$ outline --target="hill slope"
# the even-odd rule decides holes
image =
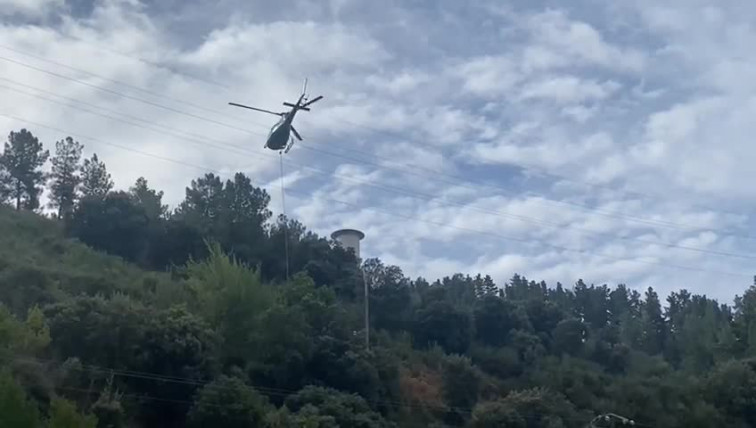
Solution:
[[[101,294],[107,296],[119,291],[136,297],[157,289],[157,284],[168,282],[168,275],[152,272],[146,272],[116,257],[98,252],[66,236],[59,222],[26,212],[18,212],[0,204],[0,301],[20,315],[25,315],[28,308],[35,304],[42,305],[84,293],[90,295]]]
[[[248,222],[233,223],[234,216],[194,219],[206,236],[221,238],[204,259],[186,264],[179,279],[166,273],[145,271],[117,257],[105,255],[67,237],[57,221],[0,207],[0,409],[27,409],[26,419],[42,419],[75,408],[94,415],[107,427],[171,427],[228,425],[242,420],[240,427],[360,426],[366,428],[426,426],[486,428],[500,426],[583,428],[596,414],[615,413],[635,419],[642,426],[743,427],[756,425],[756,406],[751,396],[756,387],[756,287],[748,290],[736,309],[683,290],[671,295],[665,308],[651,287],[642,294],[627,287],[592,286],[579,281],[570,289],[548,286],[517,275],[499,287],[488,277],[456,274],[433,282],[405,277],[400,268],[372,259],[361,264],[370,288],[370,348],[363,343],[362,301],[357,289],[359,266],[353,257],[300,227],[289,229],[292,274],[289,280],[278,280],[284,269],[256,256],[283,244],[280,223],[242,236],[237,230],[251,230]],[[79,223],[96,242],[118,242],[124,233],[107,236],[85,221]],[[119,222],[112,210],[101,209],[100,226]],[[235,251],[255,269],[226,255],[228,247]],[[25,407],[18,404],[24,395],[35,398]],[[51,405],[60,396],[70,401]],[[181,222],[171,217],[158,222]]]

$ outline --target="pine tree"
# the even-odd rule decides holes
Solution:
[[[18,132],[11,132],[4,146],[4,151],[0,158],[0,168],[5,172],[0,175],[0,194],[5,199],[10,199],[14,201],[17,210],[24,209],[33,210],[39,208],[39,198],[46,175],[40,170],[49,157],[49,151],[44,150],[42,143],[29,131],[23,129]]]
[[[0,205],[8,203],[10,198],[10,188],[11,178],[2,161],[2,155],[0,152]]]
[[[95,153],[91,159],[85,159],[81,169],[81,189],[83,197],[90,197],[103,198],[113,189],[114,185],[110,175],[107,171],[105,164],[99,160]]]
[[[150,220],[154,220],[165,217],[168,210],[168,206],[162,204],[163,191],[157,191],[149,187],[147,180],[143,177],[139,177],[134,184],[129,190],[136,202],[144,208],[147,215]]]
[[[69,137],[56,143],[56,154],[52,159],[52,182],[50,186],[51,194],[51,199],[50,206],[58,209],[58,218],[68,218],[72,212],[82,179],[79,171],[82,150],[83,146],[78,142]]]
[[[644,349],[648,354],[655,355],[661,352],[664,348],[666,337],[666,325],[658,295],[650,286],[645,293],[645,300],[642,305],[642,312]]]

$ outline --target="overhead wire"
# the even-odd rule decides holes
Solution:
[[[555,228],[566,228],[574,230],[583,235],[606,236],[600,232],[582,228],[572,225],[566,225],[538,218],[495,210],[490,210],[452,201],[438,201],[436,196],[398,187],[381,185],[370,181],[347,176],[343,174],[329,172],[319,168],[291,161],[286,162],[319,174],[328,175],[343,181],[349,181],[369,187],[435,203],[443,206],[467,209],[502,218],[508,218],[527,223],[549,226]],[[274,157],[269,153],[255,153],[246,148],[190,133],[132,116],[125,115],[131,121],[124,121],[118,117],[104,114],[82,108],[78,104],[85,105],[105,111],[118,113],[113,111],[63,96],[53,95],[60,98],[72,100],[77,104],[68,104],[5,86],[0,84],[0,88],[7,89],[55,103],[78,110],[153,131],[175,136],[179,136],[197,144],[212,146],[249,156],[258,156]],[[756,255],[744,254],[713,250],[677,244],[644,239],[633,236],[626,236],[612,235],[611,239],[634,241],[651,245],[656,245],[683,250],[726,257],[756,260]],[[131,120],[139,121],[151,127],[147,128]],[[153,128],[165,128],[168,132],[161,131]],[[281,160],[281,174],[283,174],[283,158]],[[0,77],[0,80],[11,81],[11,80]],[[26,87],[35,88],[29,85],[22,85]]]
[[[82,44],[90,46],[101,52],[105,52],[128,59],[137,61],[155,68],[166,71],[172,74],[183,76],[201,83],[209,84],[217,89],[222,89],[231,93],[235,89],[223,83],[204,77],[195,75],[182,70],[177,70],[160,63],[155,62],[138,56],[134,54],[127,53],[114,49],[110,46],[102,46],[69,33],[59,32],[55,35],[75,40]]]
[[[286,211],[285,198],[284,173],[283,151],[279,151],[280,167],[280,175],[281,197],[281,201],[283,217],[284,223],[283,222],[284,236],[285,262],[286,280],[289,281],[289,250],[288,227],[288,220]]]
[[[157,373],[140,371],[118,369],[86,364],[81,364],[79,368],[75,365],[67,365],[63,362],[44,358],[11,356],[0,358],[9,361],[36,365],[43,367],[67,368],[91,375],[96,374],[115,376],[126,378],[130,378],[180,384],[196,387],[203,387],[212,383],[180,376],[170,376]],[[440,405],[429,403],[418,404],[392,400],[379,400],[362,397],[367,404],[401,407],[413,410],[425,410],[429,409],[442,410],[452,410],[470,414],[475,410],[469,407]],[[295,394],[300,391],[292,389],[269,387],[245,383],[244,388],[249,391],[257,392],[270,396],[286,397]],[[191,405],[196,404],[192,401],[148,396],[140,394],[128,394],[129,397],[155,401],[170,402]],[[537,412],[530,412],[521,416],[528,420],[540,419],[541,413]],[[84,392],[89,391],[82,388],[68,387],[58,387],[57,389]],[[586,422],[584,418],[576,417],[563,418],[577,422]],[[210,405],[218,408],[223,408],[223,404],[214,404]],[[224,390],[223,386],[215,384],[215,387],[220,390]],[[648,427],[648,425],[636,424],[636,426]]]
[[[512,190],[503,186],[476,180],[426,168],[420,165],[410,165],[417,169],[427,171],[430,175],[419,174],[412,170],[397,168],[312,147],[309,145],[327,146],[331,145],[310,141],[300,144],[304,149],[357,162],[368,164],[378,168],[389,169],[406,174],[432,178],[436,180],[441,176],[458,180],[453,182],[445,181],[454,185],[478,189],[480,185],[510,194],[516,194]],[[561,205],[576,208],[588,213],[606,217],[623,219],[651,226],[668,228],[678,230],[691,230],[700,231],[700,227],[656,219],[651,219],[619,213],[598,208],[594,206],[573,201],[559,200],[550,200],[547,196],[535,194],[543,199],[530,201],[538,205]],[[93,76],[147,93],[153,96],[166,99],[196,107],[197,105],[166,96],[88,71],[20,51],[6,46],[0,46],[13,52]],[[85,82],[80,82],[74,78],[53,73],[53,75],[92,87],[116,94],[116,92]],[[12,62],[17,65],[43,72],[47,72],[34,66],[0,56],[0,59]],[[225,123],[210,119],[209,122],[240,131],[252,133],[251,131]],[[731,236],[739,239],[756,240],[756,236],[744,234],[736,234],[726,233],[721,235]],[[192,117],[197,119],[195,115],[164,106],[158,107]],[[338,147],[343,150],[366,154],[368,153],[342,146]],[[205,111],[227,115],[217,110],[198,107]],[[372,152],[369,156],[381,159],[393,161]],[[245,120],[245,123],[249,123],[268,129],[265,125],[255,122]],[[424,143],[422,144],[437,149],[438,147]],[[464,182],[476,183],[472,186],[464,184]],[[132,100],[146,102],[132,97]],[[148,102],[149,106],[157,104]]]
[[[365,207],[331,197],[324,197],[326,200],[355,208],[382,213],[386,215],[400,218],[404,220],[411,220],[429,224],[434,226],[445,227],[481,235],[486,237],[514,242],[530,244],[538,242],[541,246],[568,253],[574,253],[592,256],[603,259],[617,262],[634,263],[657,266],[674,269],[708,273],[744,278],[751,278],[750,274],[731,272],[645,260],[641,260],[637,258],[625,258],[596,253],[591,251],[566,247],[549,243],[542,240],[525,237],[514,237],[490,231],[485,231],[453,225],[448,223],[433,221],[414,216],[401,214],[390,210],[385,210],[374,207]],[[28,123],[67,134],[80,139],[97,142],[143,155],[148,157],[190,167],[208,172],[221,173],[215,169],[186,162],[167,157],[161,156],[120,145],[113,144],[97,138],[85,136],[78,133],[72,132],[53,126],[9,114],[0,113],[0,116]],[[289,189],[284,190],[291,194],[300,195],[306,198],[312,195],[305,192]],[[262,183],[253,183],[258,186],[263,186]]]
[[[104,92],[124,98],[150,105],[155,107],[192,118],[201,120],[232,129],[244,132],[249,132],[249,130],[227,123],[198,115],[148,100],[142,98],[136,97],[113,90],[62,74],[9,58],[0,56],[0,60],[18,65],[66,80]]]
[[[205,106],[185,100],[180,99],[163,94],[159,94],[152,90],[143,88],[139,86],[120,80],[111,78],[80,68],[68,65],[59,61],[52,60],[44,57],[20,50],[14,48],[6,45],[0,44],[0,48],[21,55],[33,58],[40,61],[70,70],[108,82],[125,87],[130,89],[153,97],[165,99],[179,104],[183,104],[202,111],[227,117],[229,116],[229,112],[216,109],[209,108]],[[237,119],[240,121],[243,119]]]

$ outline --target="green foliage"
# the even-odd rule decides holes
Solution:
[[[426,346],[437,344],[450,353],[463,353],[467,351],[472,339],[472,318],[469,313],[464,310],[456,308],[448,301],[434,301],[426,306],[419,308],[415,314],[414,325],[415,338],[420,346]]]
[[[149,221],[144,207],[136,204],[131,195],[125,192],[113,192],[107,194],[104,198],[94,197],[83,197],[72,217],[70,224],[70,232],[86,244],[92,247],[123,258],[130,261],[138,261],[143,260],[148,249],[149,237],[148,231]]]
[[[195,310],[201,313],[219,333],[223,341],[223,347],[226,358],[239,364],[259,351],[255,346],[253,337],[259,326],[263,312],[273,304],[275,297],[273,289],[263,284],[258,271],[249,267],[224,253],[218,244],[211,244],[208,249],[209,255],[207,259],[197,262],[193,261],[188,264],[186,272],[193,295],[192,304]]]
[[[47,428],[98,428],[98,420],[96,416],[88,414],[80,414],[77,410],[75,404],[63,399],[57,398],[52,400],[50,410],[50,416]]]
[[[552,334],[553,340],[553,347],[556,352],[574,355],[578,354],[582,347],[586,336],[586,328],[582,321],[573,318],[560,321],[556,326]]]
[[[713,372],[708,378],[705,384],[705,393],[712,404],[728,417],[728,426],[753,426],[756,422],[756,361],[752,360],[734,361],[723,365]]]
[[[96,402],[91,405],[92,411],[98,419],[98,428],[121,428],[125,426],[125,411],[121,402],[120,394],[112,390],[112,378],[109,378],[106,386],[100,394]]]
[[[67,222],[0,205],[0,364],[7,369],[0,380],[0,426],[14,418],[32,426],[93,426],[114,428],[163,426],[372,427],[407,426],[452,427],[456,426],[583,427],[599,413],[613,412],[636,420],[640,426],[755,426],[756,284],[729,306],[683,290],[668,294],[665,306],[652,287],[643,293],[625,286],[592,285],[578,280],[572,288],[537,282],[515,274],[500,290],[489,276],[456,274],[433,281],[407,279],[401,269],[371,258],[360,265],[354,254],[307,230],[304,225],[283,216],[271,222],[268,195],[240,173],[225,181],[210,173],[192,182],[181,205],[173,213],[162,202],[163,194],[141,177],[128,191],[114,191],[103,164],[94,157],[81,166],[82,195]],[[60,143],[54,171],[69,178],[76,152],[73,140]],[[364,344],[363,273],[370,292],[370,347]],[[17,133],[18,147],[39,149],[30,135]],[[0,173],[5,198],[11,178],[4,163]],[[283,256],[285,244],[289,250],[289,276]]]
[[[182,421],[186,414],[186,407],[181,401],[191,401],[197,385],[211,380],[217,371],[217,363],[216,359],[218,340],[214,331],[201,319],[190,313],[183,307],[174,307],[149,316],[143,322],[142,335],[134,352],[133,369],[144,373],[156,373],[174,379],[181,379],[183,382],[165,382],[157,383],[150,379],[140,379],[136,378],[129,380],[130,389],[138,393],[148,395],[157,399],[143,405],[140,417],[147,425],[166,426]]]
[[[334,389],[309,386],[286,399],[285,406],[291,413],[290,419],[294,426],[302,426],[322,428],[350,427],[361,428],[390,428],[395,425],[385,420],[377,413],[371,410],[369,405],[358,395],[344,393]]]
[[[487,292],[483,296],[478,302],[474,312],[476,337],[483,344],[494,346],[502,346],[508,341],[511,330],[523,327],[521,319],[517,312],[517,306],[513,303]]]
[[[478,401],[481,385],[481,376],[476,367],[473,366],[469,358],[460,356],[450,356],[445,363],[443,369],[443,393],[445,401],[449,409],[447,416],[447,421],[454,425],[461,425],[467,418],[469,413]]]
[[[474,409],[471,426],[477,428],[500,427],[533,428],[580,427],[584,426],[571,404],[560,394],[539,388],[511,392],[504,398],[493,402],[483,403]]]
[[[17,210],[23,209],[32,210],[39,208],[39,198],[45,178],[44,174],[41,170],[42,165],[46,162],[49,156],[49,151],[44,150],[42,143],[29,131],[23,129],[18,132],[11,132],[4,146],[4,150],[0,158],[0,170],[4,171],[0,185],[0,199],[8,198],[14,202]]]
[[[81,177],[79,172],[81,156],[83,146],[78,142],[69,137],[56,143],[56,151],[55,155],[52,159],[52,168],[50,188],[50,206],[59,209],[57,213],[58,217],[67,220],[71,214],[78,196],[79,187],[81,183]]]
[[[194,405],[189,412],[188,421],[190,427],[205,428],[203,427],[254,428],[261,427],[266,419],[269,410],[267,400],[261,395],[238,378],[222,376],[211,383],[202,388],[199,392]]]
[[[5,427],[16,427],[33,428],[42,427],[40,412],[35,402],[27,397],[25,392],[14,380],[10,373],[6,370],[0,370],[0,426]]]
[[[50,333],[45,318],[40,309],[36,306],[30,309],[25,322],[20,321],[0,302],[0,359],[5,359],[12,356],[35,355],[47,347],[50,342]]]
[[[81,188],[82,196],[86,198],[92,198],[99,199],[103,198],[113,189],[114,185],[111,176],[107,171],[106,165],[98,159],[97,155],[94,153],[90,159],[85,159],[81,168]]]
[[[148,219],[154,222],[166,216],[168,211],[167,205],[162,204],[162,198],[164,193],[150,188],[147,181],[144,177],[139,177],[129,191],[136,204],[142,207]]]

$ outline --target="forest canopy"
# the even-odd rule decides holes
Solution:
[[[28,129],[11,132],[0,156],[0,426],[15,427],[515,427],[619,427],[619,419],[595,419],[597,415],[617,414],[648,427],[756,426],[756,285],[749,288],[730,305],[682,289],[662,298],[653,288],[595,285],[578,280],[571,286],[538,282],[517,274],[499,285],[489,276],[456,274],[433,280],[406,277],[401,268],[376,259],[358,260],[355,255],[286,216],[272,217],[269,195],[241,172],[225,179],[210,172],[187,183],[184,200],[173,209],[163,204],[163,193],[142,177],[126,187],[117,187],[98,156],[82,159],[83,145],[68,136],[55,143],[52,154]],[[364,342],[362,286],[369,283],[370,344]],[[289,268],[281,256],[287,247]]]

